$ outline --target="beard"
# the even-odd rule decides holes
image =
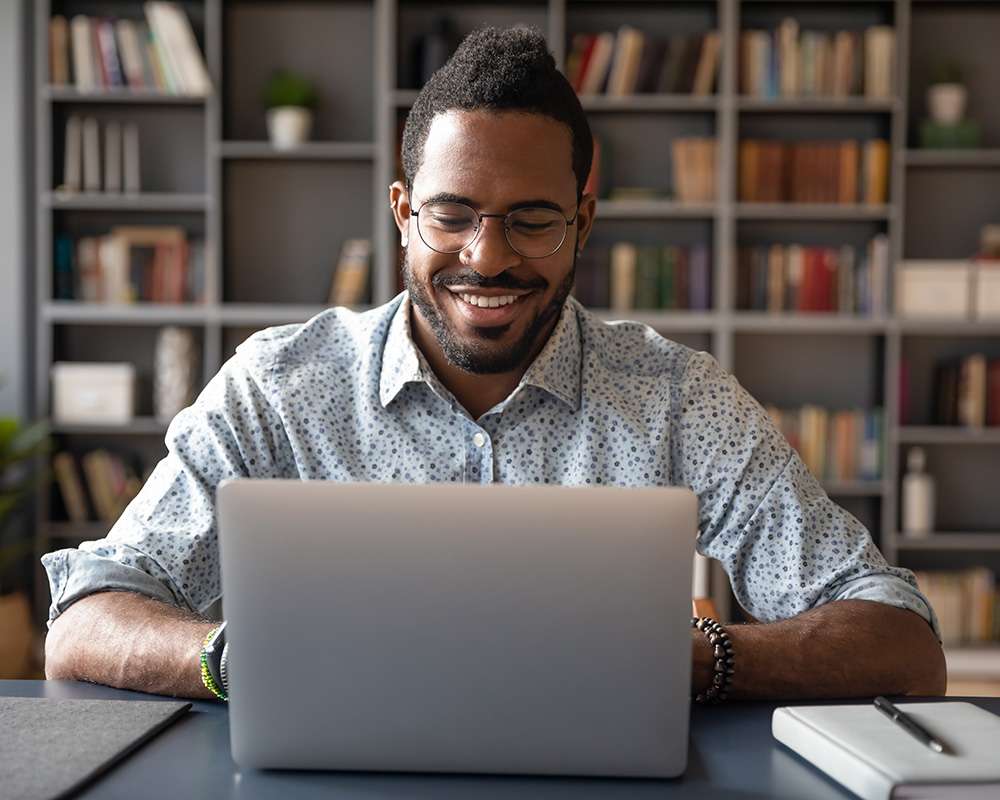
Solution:
[[[575,250],[572,267],[549,302],[536,314],[518,339],[504,343],[498,341],[509,331],[510,325],[475,328],[471,336],[460,337],[451,324],[439,311],[432,299],[429,286],[415,280],[408,261],[408,251],[404,250],[402,268],[404,284],[409,293],[411,301],[429,324],[447,360],[454,366],[472,374],[489,375],[509,373],[526,365],[543,331],[560,313],[574,283],[576,267]],[[458,273],[436,273],[430,281],[431,286],[440,288],[450,285],[460,285],[465,287],[519,290],[545,289],[548,285],[542,278],[532,281],[520,280],[506,272],[489,279],[470,268]]]

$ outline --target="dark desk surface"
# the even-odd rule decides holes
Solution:
[[[233,798],[375,800],[447,800],[451,798],[515,798],[522,800],[536,798],[614,798],[620,800],[635,798],[776,798],[820,800],[854,798],[771,739],[770,721],[774,703],[731,703],[716,707],[692,707],[689,765],[684,777],[674,780],[621,780],[352,773],[268,772],[241,770],[230,758],[227,708],[221,703],[195,702],[187,715],[125,759],[76,796],[84,800],[210,798],[214,800]],[[99,699],[158,698],[79,682],[0,681],[1,696]],[[973,698],[973,702],[1000,714],[1000,698]]]

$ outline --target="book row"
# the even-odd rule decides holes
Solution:
[[[738,199],[743,202],[797,203],[882,204],[887,203],[890,153],[889,142],[883,139],[828,141],[792,141],[745,139],[739,142],[737,180]]]
[[[619,97],[642,93],[710,95],[715,89],[720,55],[720,36],[715,30],[694,34],[680,34],[664,37],[645,33],[629,25],[623,25],[616,31],[582,32],[573,36],[566,64],[566,77],[580,95],[604,94]]]
[[[887,99],[892,97],[895,90],[896,33],[889,25],[873,25],[860,30],[802,30],[797,20],[789,17],[782,20],[776,29],[748,29],[741,32],[739,40],[739,89],[742,94],[766,98],[830,97],[835,98],[862,96],[872,99]]]
[[[985,566],[955,571],[914,571],[920,589],[927,598],[937,614],[944,645],[973,644],[983,644],[1000,641],[1000,600],[996,588],[994,572]]]
[[[711,308],[711,258],[708,246],[703,244],[687,246],[668,245],[658,246],[643,246],[628,242],[620,242],[610,246],[588,245],[579,257],[574,294],[587,307],[625,311],[635,309],[687,310],[707,310]]]
[[[73,237],[63,234],[55,239],[54,299],[117,304],[126,304],[138,302],[199,303],[205,300],[204,294],[207,251],[203,239],[190,239],[183,228],[172,226],[116,226],[105,235]]]
[[[981,353],[972,353],[959,358],[943,361],[936,366],[935,423],[939,425],[955,425],[969,427],[1000,426],[1000,357],[989,358]]]
[[[832,410],[813,404],[807,404],[795,409],[782,409],[767,403],[765,410],[815,477],[821,480],[848,481],[872,481],[880,479],[883,474],[884,454],[884,413],[882,408]]]
[[[189,19],[179,3],[149,0],[142,5],[145,16],[144,20],[77,14],[72,16],[54,15],[49,22],[49,80],[55,86],[72,86],[83,92],[124,89],[174,95],[205,96],[211,92],[212,86],[201,50]]]
[[[68,117],[65,132],[63,171],[63,181],[56,189],[57,196],[67,197],[81,191],[138,194],[141,190],[140,145],[139,127],[135,122],[107,121],[102,128],[97,119],[73,114]]]
[[[736,308],[744,310],[765,311],[770,313],[793,312],[836,312],[864,316],[880,315],[886,311],[884,290],[888,268],[888,236],[878,233],[864,248],[846,244],[835,246],[814,246],[798,244],[782,244],[743,246],[737,248]]]
[[[77,456],[67,451],[60,451],[53,456],[53,471],[69,521],[81,523],[93,520],[114,523],[127,505],[137,494],[146,476],[140,477],[133,465],[120,453],[98,448]]]

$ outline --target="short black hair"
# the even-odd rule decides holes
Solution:
[[[406,120],[402,140],[401,158],[408,186],[412,183],[422,163],[424,148],[433,119],[438,115],[452,110],[471,111],[517,111],[542,115],[567,125],[572,135],[572,167],[577,180],[578,200],[582,195],[590,172],[593,153],[593,137],[585,114],[574,90],[559,69],[544,37],[539,30],[520,26],[502,29],[487,25],[470,33],[443,67],[434,73],[419,93]]]

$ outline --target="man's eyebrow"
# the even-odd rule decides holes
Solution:
[[[452,193],[446,192],[440,192],[424,199],[423,204],[434,203],[460,203],[472,207],[471,200],[466,197]]]
[[[445,192],[440,192],[424,199],[423,204],[434,203],[460,203],[475,209],[474,203],[467,197],[453,193]],[[531,199],[513,203],[508,206],[508,211],[511,211],[523,208],[545,208],[560,211],[562,211],[562,206],[554,201],[546,199]]]

